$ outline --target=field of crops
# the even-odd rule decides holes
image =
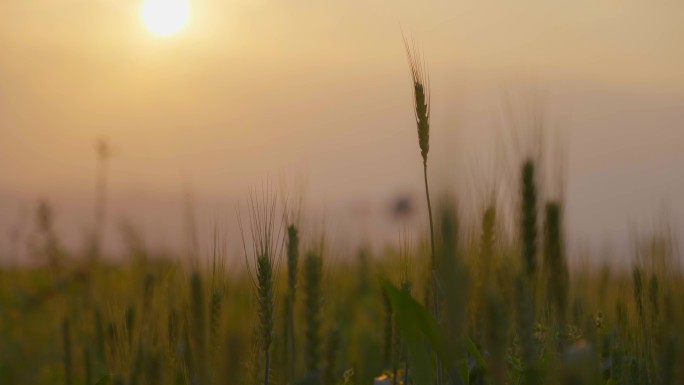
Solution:
[[[113,262],[101,258],[96,244],[85,256],[62,248],[46,205],[36,212],[36,236],[30,250],[42,264],[0,269],[0,384],[131,385],[189,384],[194,385],[235,384],[394,384],[436,385],[455,384],[684,384],[684,345],[683,282],[676,247],[665,232],[635,243],[631,265],[615,270],[593,267],[570,269],[564,226],[564,201],[543,193],[539,160],[532,151],[519,159],[516,193],[504,198],[516,210],[508,219],[499,198],[493,198],[478,215],[477,225],[461,225],[458,207],[469,202],[443,201],[430,203],[429,166],[430,100],[426,74],[416,48],[408,45],[420,159],[423,163],[427,228],[408,229],[420,242],[402,239],[379,254],[366,250],[334,259],[323,234],[305,234],[300,219],[271,188],[258,188],[249,195],[247,208],[234,218],[242,229],[244,249],[239,269],[221,246],[221,234],[211,255],[165,258],[150,251],[132,233],[128,238],[126,253]]]

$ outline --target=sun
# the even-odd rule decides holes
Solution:
[[[170,36],[175,34],[182,30],[188,22],[190,10],[187,0],[145,0],[142,6],[141,13],[142,18],[145,25],[149,31],[158,36]]]

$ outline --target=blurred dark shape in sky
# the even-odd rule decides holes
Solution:
[[[414,205],[412,197],[409,195],[400,195],[394,199],[391,205],[391,215],[393,219],[398,220],[402,220],[410,218],[413,214],[414,210]]]

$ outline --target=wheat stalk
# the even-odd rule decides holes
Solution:
[[[337,369],[338,357],[341,341],[340,331],[338,327],[333,327],[328,334],[325,351],[325,366],[322,375],[322,385],[336,385],[335,374]]]
[[[287,256],[288,278],[287,313],[286,340],[289,359],[288,362],[288,376],[292,379],[295,375],[296,350],[295,341],[294,308],[295,308],[299,257],[299,235],[298,228],[293,224],[289,224],[287,231],[288,235],[287,242]]]
[[[304,261],[305,295],[306,353],[306,367],[309,372],[313,372],[318,369],[320,358],[320,328],[321,322],[320,318],[321,306],[322,260],[320,256],[313,252],[309,252]]]
[[[547,273],[547,293],[551,298],[551,304],[556,313],[557,319],[561,328],[563,327],[566,319],[568,275],[563,246],[562,230],[561,207],[559,203],[554,202],[550,202],[546,204],[545,215],[544,238],[544,254]]]
[[[537,235],[537,191],[535,179],[535,169],[533,160],[529,159],[524,162],[522,170],[521,203],[521,226],[522,250],[523,260],[528,279],[533,281],[536,273]]]
[[[279,254],[282,250],[283,244],[280,228],[277,224],[276,214],[277,200],[269,186],[265,186],[259,195],[254,189],[250,194],[250,199],[248,203],[248,208],[250,216],[250,224],[252,247],[255,254],[255,265],[256,275],[252,274],[249,261],[247,264],[248,270],[256,293],[258,308],[258,317],[260,348],[264,356],[264,385],[268,385],[270,381],[270,348],[273,340],[275,296],[275,273]],[[248,254],[244,234],[244,230],[239,211],[238,218],[246,260]]]
[[[428,213],[430,230],[431,262],[432,277],[436,270],[436,262],[433,219],[428,180],[427,173],[427,164],[429,149],[430,123],[430,98],[428,77],[424,67],[422,55],[414,41],[411,45],[408,41],[404,36],[404,43],[408,61],[413,89],[415,117],[417,128],[419,146],[423,162],[423,169],[424,183]],[[432,283],[432,308],[435,318],[439,320],[439,300],[436,285],[437,287],[437,283],[433,276]],[[439,361],[437,366],[438,374],[438,385],[442,385],[443,381],[442,367]]]

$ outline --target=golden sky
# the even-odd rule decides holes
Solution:
[[[399,193],[419,191],[421,177],[401,30],[421,42],[430,70],[433,95],[433,160],[438,186],[472,180],[472,166],[495,151],[496,134],[502,129],[501,90],[522,86],[542,89],[554,126],[563,127],[568,149],[568,194],[571,224],[577,237],[618,236],[626,232],[628,222],[641,222],[663,204],[669,207],[675,219],[684,219],[684,22],[684,2],[677,0],[649,1],[524,1],[190,0],[191,14],[187,27],[175,36],[160,38],[147,31],[141,21],[139,0],[1,0],[0,5],[0,187],[0,213],[15,219],[17,208],[45,195],[63,208],[61,213],[75,227],[87,222],[95,170],[93,141],[105,136],[117,151],[111,165],[114,216],[129,215],[124,207],[148,207],[134,200],[160,196],[176,205],[184,185],[191,185],[198,201],[225,206],[246,193],[247,186],[284,175],[306,175],[312,200],[330,209],[363,199],[379,204]],[[145,215],[149,218],[166,218],[153,212],[169,210],[157,207]],[[12,221],[3,219],[0,229]]]

